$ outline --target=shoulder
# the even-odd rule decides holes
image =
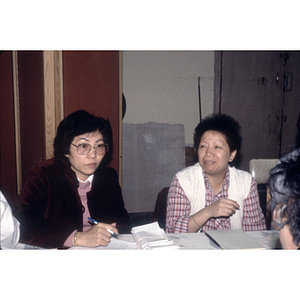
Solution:
[[[242,170],[237,169],[234,167],[229,167],[229,177],[230,175],[229,181],[230,181],[228,193],[229,197],[236,197],[241,201],[247,198],[249,194],[252,190],[256,190],[256,185],[250,173]]]
[[[119,184],[119,178],[117,173],[116,170],[110,167],[101,167],[103,168],[98,168],[94,174],[93,186],[93,190],[95,191],[101,189],[99,190],[106,189],[112,189],[116,191],[119,190],[120,185]]]
[[[6,209],[8,206],[9,206],[7,201],[5,197],[0,190],[0,210],[1,216],[2,214]]]
[[[68,167],[64,166],[60,163],[55,162],[53,159],[50,159],[34,166],[31,169],[26,180],[27,184],[35,184],[40,185],[40,184],[44,185],[59,184],[63,186],[69,183],[77,187],[77,181],[75,173]]]
[[[176,174],[176,176],[180,185],[185,192],[186,193],[190,193],[188,192],[199,188],[201,189],[203,187],[204,183],[202,169],[199,163],[195,163],[197,164],[188,167],[180,171]]]
[[[33,175],[40,175],[45,174],[49,175],[53,173],[53,174],[57,175],[60,173],[64,173],[64,167],[54,161],[54,159],[50,159],[38,164],[37,164],[30,169],[30,174]]]
[[[197,163],[193,165],[185,168],[176,173],[177,178],[183,176],[190,176],[188,175],[192,174],[202,171],[202,169],[199,163]]]
[[[118,178],[118,176],[117,171],[113,168],[105,166],[106,167],[98,168],[95,173],[95,177],[100,178],[110,179],[114,179]]]
[[[245,189],[246,192],[250,190],[251,186],[254,184],[254,180],[252,176],[249,172],[238,169],[237,169],[234,167],[229,167],[230,181],[232,184],[232,186],[241,189]]]
[[[231,174],[239,178],[250,179],[252,179],[252,175],[249,172],[238,169],[237,169],[234,167],[229,167],[229,170],[230,174]]]

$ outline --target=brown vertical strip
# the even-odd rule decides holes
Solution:
[[[18,58],[17,51],[13,51],[12,54],[13,76],[13,83],[14,105],[14,109],[15,129],[15,133],[16,155],[16,167],[17,187],[17,191],[18,195],[21,191],[22,187],[22,178],[21,157],[21,146],[20,125],[20,118],[19,97],[19,90],[18,69]]]
[[[46,159],[52,158],[54,153],[53,152],[53,142],[55,135],[55,96],[54,63],[54,51],[44,51],[43,55],[44,63],[44,106],[45,112],[44,110],[45,116],[45,141]]]
[[[55,128],[57,128],[59,124],[64,117],[64,109],[63,88],[63,64],[62,51],[54,51],[54,62],[55,90]]]
[[[54,156],[53,143],[55,136],[57,127],[59,123],[63,118],[63,89],[62,62],[62,55],[61,51],[44,51],[43,57],[44,61],[44,96],[45,118],[45,139],[46,159],[52,158]]]

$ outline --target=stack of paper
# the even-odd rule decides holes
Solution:
[[[132,234],[134,239],[137,243],[140,248],[145,250],[148,249],[176,249],[180,248],[176,245],[175,245],[173,241],[169,240],[165,234],[164,230],[160,228],[157,222],[156,222],[144,225],[135,227],[132,228]]]

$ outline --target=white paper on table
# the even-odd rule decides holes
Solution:
[[[265,247],[258,242],[244,231],[241,229],[230,229],[226,230],[216,230],[206,231],[206,233],[210,235],[223,249],[235,249],[239,250],[244,249],[265,249]]]
[[[137,226],[132,228],[132,234],[134,239],[137,243],[141,249],[178,249],[178,246],[174,244],[174,242],[169,239],[168,238],[165,234],[164,230],[160,228],[157,222],[156,222],[148,224],[139,226]]]
[[[125,249],[123,250],[130,249],[138,249],[136,242],[134,242],[123,240],[119,238],[114,238],[112,237],[110,242],[107,246],[89,247],[80,247],[82,246],[74,247],[74,246],[69,249],[70,250],[112,250]]]

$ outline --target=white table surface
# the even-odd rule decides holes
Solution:
[[[167,234],[167,237],[172,240],[175,244],[179,246],[179,250],[201,249],[214,250],[221,250],[215,244],[206,237],[204,233],[181,233],[179,234]],[[275,230],[267,230],[265,231],[250,231],[246,232],[249,236],[253,238],[257,241],[264,247],[267,249],[273,249],[280,248],[279,239],[279,232]],[[127,241],[134,241],[131,234],[126,235],[120,235],[120,239],[123,239]]]
[[[207,236],[203,233],[181,233],[179,234],[166,234],[167,237],[174,242],[174,244],[178,246],[180,250],[195,250],[199,249],[208,250],[221,250],[213,242],[209,240]],[[279,237],[279,232],[274,230],[268,230],[264,231],[251,231],[245,232],[250,236],[260,243],[264,248],[269,249],[276,249],[280,248]],[[135,250],[139,250],[138,245],[134,241],[132,234],[120,234],[118,239],[112,238],[110,244],[106,247],[89,248],[89,249],[100,250],[110,250],[119,249],[124,250],[128,249]],[[88,248],[82,247],[72,247],[71,250],[83,250]]]
[[[221,250],[213,242],[209,240],[204,233],[182,233],[178,234],[166,234],[168,238],[174,242],[174,244],[178,246],[180,250],[195,250],[199,249],[208,250]],[[133,238],[132,234],[120,234],[118,239],[112,238],[111,241],[107,247],[85,248],[87,247],[73,247],[69,250],[85,250],[89,249],[98,250],[114,250],[118,249],[123,250],[139,250],[138,246],[135,242]],[[260,243],[264,248],[269,249],[276,249],[281,248],[279,240],[279,232],[275,230],[267,230],[265,231],[247,231],[246,233]],[[20,243],[13,249],[17,250],[36,249],[40,250],[41,248]]]

